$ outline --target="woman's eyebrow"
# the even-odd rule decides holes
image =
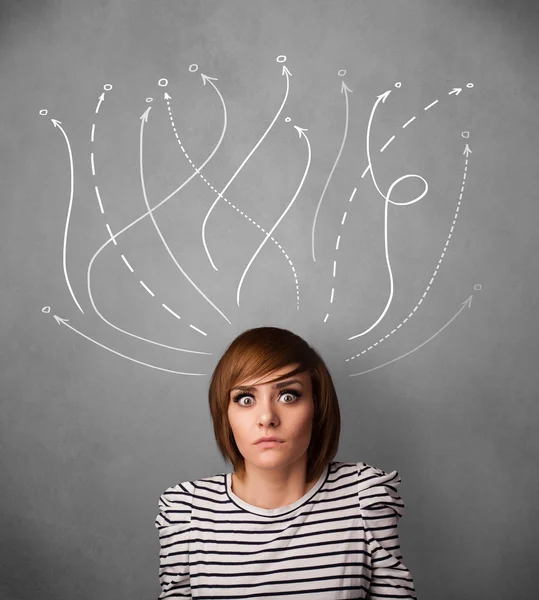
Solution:
[[[297,379],[293,379],[275,383],[272,386],[273,389],[279,389],[291,384],[296,383],[303,385],[301,381]],[[254,392],[258,386],[236,386],[230,390],[232,391],[236,389],[241,391]]]

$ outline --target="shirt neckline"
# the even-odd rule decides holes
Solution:
[[[331,466],[328,463],[314,486],[304,495],[295,502],[285,506],[273,509],[266,509],[249,504],[237,496],[232,490],[231,481],[232,473],[225,473],[225,479],[226,491],[231,501],[244,510],[262,516],[276,516],[285,514],[295,510],[304,504],[314,496],[326,481]]]

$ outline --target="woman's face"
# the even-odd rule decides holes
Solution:
[[[266,382],[291,371],[299,365],[291,364],[267,376],[255,386],[256,379],[240,382],[231,390],[229,399],[228,416],[236,444],[246,463],[261,469],[281,468],[294,463],[303,458],[306,462],[306,454],[311,438],[314,404],[312,396],[311,375],[307,372],[296,374],[282,381],[271,383]],[[276,436],[284,442],[272,447],[266,447],[255,444],[258,439],[267,436]]]

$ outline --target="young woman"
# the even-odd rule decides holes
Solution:
[[[373,598],[396,599],[416,599],[413,579],[400,554],[397,521],[405,508],[396,488],[402,483],[397,470],[388,473],[362,462],[335,462],[340,433],[340,411],[333,381],[323,359],[304,339],[285,329],[262,327],[245,331],[232,342],[216,366],[209,386],[209,405],[217,446],[224,459],[232,463],[233,472],[181,483],[167,489],[160,498],[156,524],[161,544],[159,577],[162,590],[159,598],[199,598],[208,600],[270,598],[333,600]],[[260,439],[268,437],[275,439],[266,443]]]

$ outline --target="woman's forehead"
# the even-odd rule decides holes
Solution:
[[[285,376],[289,373],[293,373],[300,365],[300,363],[293,363],[270,373],[262,377],[253,377],[236,384],[238,386],[242,386],[257,387],[262,385],[266,385],[276,379]],[[301,381],[304,381],[309,375],[307,371],[302,371],[293,375],[292,377]]]

